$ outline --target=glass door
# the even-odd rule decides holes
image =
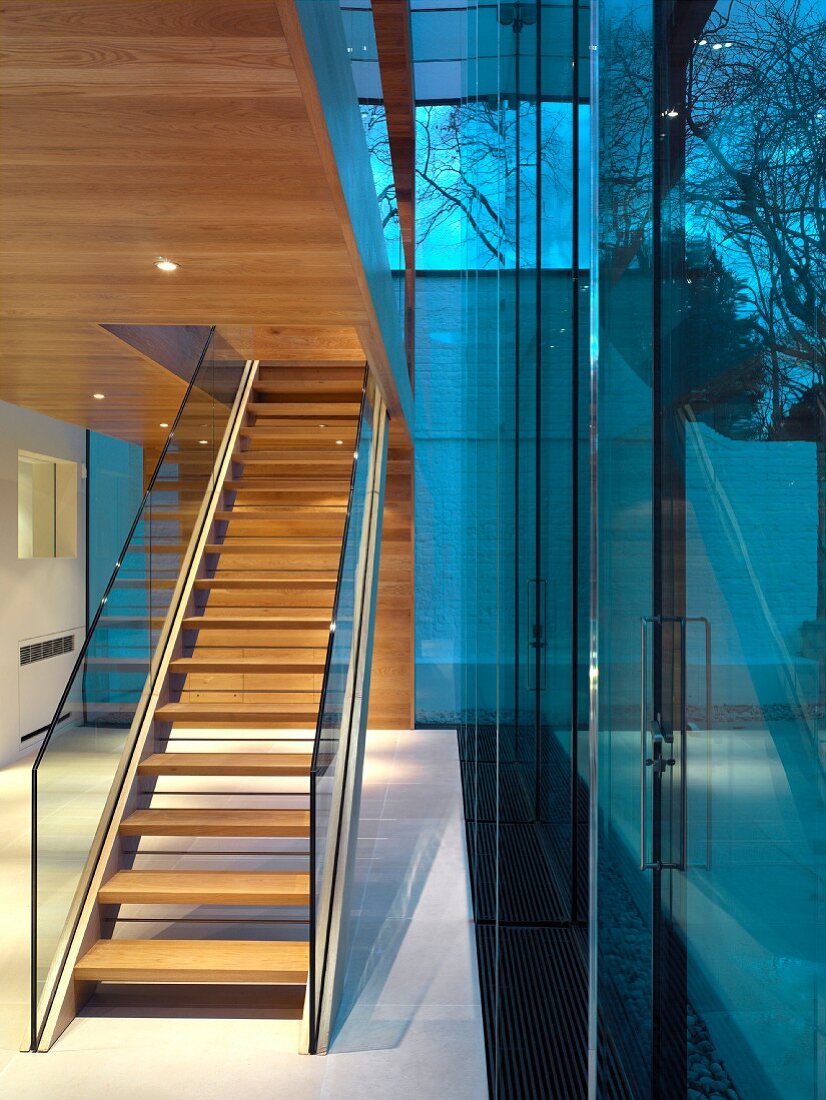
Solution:
[[[596,750],[597,968],[592,978],[593,1036],[603,1095],[616,1062],[633,1096],[821,1100],[826,1096],[826,844],[824,698],[826,691],[826,264],[823,241],[826,117],[821,86],[826,57],[826,11],[822,4],[782,0],[603,0],[599,7],[599,298],[598,424],[592,437],[599,474],[594,516],[600,549],[594,635],[598,708],[592,712],[592,747]]]
[[[655,124],[661,128],[655,164],[655,281],[658,450],[662,521],[658,527],[662,598],[685,623],[672,647],[683,673],[672,694],[681,710],[674,777],[678,833],[664,914],[681,958],[669,996],[685,1009],[684,1085],[704,1095],[819,1100],[826,1096],[826,817],[824,813],[824,665],[826,661],[824,502],[826,270],[822,236],[826,127],[822,75],[826,61],[826,6],[777,0],[728,0],[711,4],[657,4]]]

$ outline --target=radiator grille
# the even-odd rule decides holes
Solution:
[[[68,634],[20,646],[20,666],[23,667],[49,658],[66,654],[74,651],[74,634]]]

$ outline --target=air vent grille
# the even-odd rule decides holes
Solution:
[[[20,666],[23,667],[39,661],[73,652],[75,640],[73,633],[27,644],[20,647]]]

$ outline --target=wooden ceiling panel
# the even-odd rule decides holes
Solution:
[[[157,446],[158,422],[169,419],[180,398],[182,381],[97,325],[217,325],[240,334],[260,359],[364,360],[358,334],[372,323],[359,267],[308,112],[274,0],[6,0],[2,5],[1,223],[4,243],[0,263],[0,398]],[[181,265],[171,276],[153,267],[158,257],[167,255]],[[90,393],[107,392],[107,401],[90,404]]]
[[[147,359],[134,349],[93,323],[44,323],[27,321],[4,322],[0,350],[0,399],[137,443],[158,446],[168,433],[159,427],[161,422],[171,422],[179,407],[186,389],[184,381]],[[97,392],[105,393],[104,401],[95,400],[91,395]]]
[[[275,4],[258,0],[82,0],[7,0],[4,4],[4,26],[7,33],[16,37],[57,35],[69,43],[78,38],[90,38],[97,42],[106,38],[123,39],[129,37],[151,36],[153,41],[180,36],[219,39],[283,37]]]

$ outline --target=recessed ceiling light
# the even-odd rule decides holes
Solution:
[[[102,393],[95,393],[91,396],[96,400],[103,400],[106,396]]]
[[[324,429],[326,428],[326,424],[320,423],[319,426],[320,429]]]
[[[158,425],[162,428],[168,428],[169,424],[166,422],[162,422]]]
[[[343,445],[343,440],[339,439],[335,441],[337,445]]]
[[[724,44],[726,49],[730,48],[733,46],[733,42],[729,41],[728,41]]]
[[[716,51],[719,50],[723,48],[723,44],[718,42],[712,45],[712,49]]]
[[[173,261],[165,257],[161,257],[155,262],[155,266],[160,270],[166,272],[172,272],[178,269],[179,265]]]
[[[704,46],[708,44],[708,40],[704,38],[700,40],[698,44],[701,46]]]
[[[200,445],[206,445],[208,444],[208,440],[206,439],[202,439],[198,441]]]

